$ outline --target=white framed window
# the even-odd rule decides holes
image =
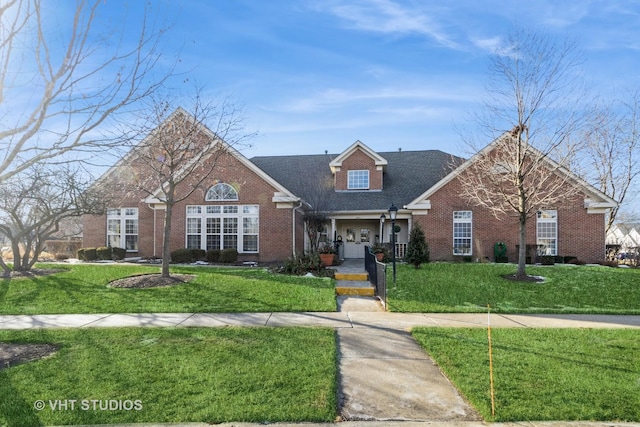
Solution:
[[[107,211],[107,246],[124,248],[129,252],[138,252],[138,208],[109,208]]]
[[[348,170],[348,182],[347,188],[351,190],[369,189],[369,170]]]
[[[234,248],[240,253],[257,253],[259,249],[259,205],[216,205],[214,206],[186,206],[186,247],[208,250]]]
[[[472,255],[472,220],[473,218],[472,211],[453,211],[453,255]]]
[[[557,256],[557,210],[542,210],[537,212],[537,235],[538,255]]]
[[[186,247],[190,249],[198,249],[201,247],[202,235],[202,218],[195,217],[191,218],[187,218],[186,231],[186,235],[187,239],[186,243]]]
[[[205,197],[205,201],[235,201],[239,200],[237,190],[231,185],[226,183],[220,182],[211,187],[207,192]]]

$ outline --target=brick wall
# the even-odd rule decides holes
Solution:
[[[264,262],[283,260],[291,255],[293,232],[292,208],[279,208],[271,201],[276,190],[258,175],[229,153],[209,160],[216,162],[215,173],[211,176],[187,198],[174,206],[171,235],[171,251],[185,247],[186,205],[237,205],[256,204],[260,206],[259,225],[259,254],[240,254],[239,258],[242,262],[252,260]],[[113,190],[120,193],[121,206],[114,205],[111,207],[139,207],[139,256],[161,255],[164,218],[165,210],[157,210],[154,229],[154,211],[145,203],[141,201],[142,195]],[[100,246],[106,244],[106,216],[84,216],[83,247]],[[238,191],[239,201],[205,202],[206,191],[214,184],[214,180],[222,181],[233,185]],[[192,175],[194,179],[184,181],[177,189],[177,194],[184,194],[194,187],[197,174],[209,170],[206,164]],[[114,182],[113,188],[123,188]],[[302,227],[298,218],[297,227]],[[303,229],[299,228],[300,235]]]
[[[453,212],[459,210],[471,210],[473,214],[473,260],[482,259],[494,260],[494,246],[496,242],[505,242],[508,251],[507,255],[510,262],[517,262],[517,246],[519,242],[519,232],[518,217],[515,213],[504,215],[497,219],[488,209],[476,206],[460,197],[461,189],[459,180],[454,179],[436,192],[430,197],[431,207],[427,215],[416,215],[413,220],[420,224],[424,229],[430,248],[432,260],[453,260],[460,257],[453,256]],[[545,207],[551,209],[557,209],[558,215],[557,223],[558,231],[558,256],[575,256],[586,262],[598,262],[603,260],[605,251],[604,214],[588,214],[584,206],[584,194],[576,194],[566,198],[562,205]],[[528,219],[526,236],[527,244],[536,244],[536,216]]]
[[[383,174],[382,170],[376,170],[376,166],[374,160],[363,151],[358,148],[348,157],[343,161],[340,170],[335,173],[335,190],[348,190],[348,170],[369,170],[369,190],[381,190],[382,186]]]

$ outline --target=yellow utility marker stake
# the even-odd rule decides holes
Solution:
[[[492,346],[491,330],[490,313],[490,305],[488,303],[488,334],[489,356],[490,382],[491,407],[491,412],[493,417],[495,417],[495,399],[494,386],[493,369]]]

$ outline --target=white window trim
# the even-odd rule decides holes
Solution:
[[[107,208],[106,229],[106,244],[109,245],[110,241],[110,236],[117,235],[109,232],[109,221],[119,221],[119,243],[116,247],[125,248],[127,253],[135,253],[139,252],[139,223],[138,208],[127,207],[125,208]],[[136,249],[127,249],[126,240],[127,236],[136,236]],[[136,220],[136,225],[137,233],[127,233],[127,220]]]
[[[238,201],[239,199],[237,190],[232,185],[223,182],[219,182],[214,185],[210,187],[205,196],[205,201]],[[224,191],[220,192],[216,192],[223,195],[223,197],[212,197],[212,194],[215,188],[224,188]]]
[[[260,249],[259,245],[260,241],[259,225],[260,225],[259,205],[189,205],[184,209],[186,210],[185,227],[185,247],[187,247],[188,241],[188,236],[193,234],[187,234],[187,223],[190,218],[200,218],[200,249],[207,250],[207,235],[206,218],[220,218],[220,245],[219,249],[223,250],[224,244],[224,219],[228,219],[233,218],[237,219],[237,233],[233,235],[237,236],[236,247],[238,253],[255,254],[259,253]],[[252,218],[257,219],[257,233],[247,233],[246,236],[257,236],[256,251],[245,251],[243,247],[245,234],[244,231],[244,218]],[[235,213],[231,211],[238,209]],[[219,212],[212,212],[217,209]],[[208,212],[207,207],[211,207]]]
[[[464,211],[454,211],[452,215],[453,221],[452,229],[453,245],[452,251],[455,256],[473,256],[473,212],[468,210]],[[470,235],[468,239],[469,243],[468,251],[464,252],[460,252],[455,245],[456,239],[467,239],[466,237],[464,238],[456,237],[455,230],[455,224],[470,224]],[[456,213],[468,213],[468,218],[456,218]]]
[[[366,170],[349,170],[347,177],[347,190],[370,190],[370,171],[365,169]],[[353,181],[360,182],[360,179],[352,178],[352,174],[355,175],[356,173],[364,175],[366,174],[366,186],[352,186]]]

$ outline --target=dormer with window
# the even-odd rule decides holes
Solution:
[[[381,191],[383,188],[383,175],[388,161],[359,141],[356,142],[331,162],[330,166],[334,179],[334,187],[336,191]]]

